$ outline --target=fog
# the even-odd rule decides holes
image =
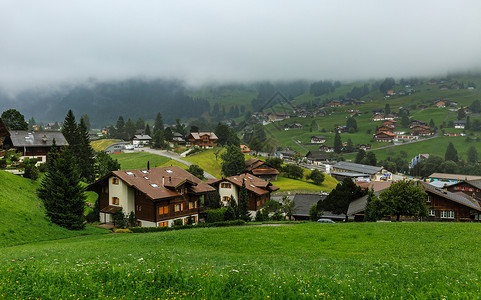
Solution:
[[[371,78],[443,75],[451,71],[464,71],[478,69],[481,65],[481,17],[481,1],[358,1],[133,1],[44,1],[2,1],[0,7],[0,86],[11,93],[24,88],[51,86],[61,83],[83,81],[93,77],[99,80],[118,80],[133,77],[182,79],[191,84],[240,81],[308,79],[354,80]]]

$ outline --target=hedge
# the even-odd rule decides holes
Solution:
[[[233,221],[228,221],[209,223],[200,223],[196,225],[185,225],[170,227],[133,227],[129,229],[134,233],[141,233],[156,232],[176,230],[189,229],[196,228],[215,227],[238,226],[245,225],[246,222],[243,220],[237,220]]]

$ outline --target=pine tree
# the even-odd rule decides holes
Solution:
[[[237,202],[231,194],[231,196],[229,200],[229,205],[232,209],[234,213],[234,219],[239,219],[239,208]]]
[[[478,162],[478,153],[475,147],[473,146],[472,146],[468,149],[467,156],[467,161],[474,164]]]
[[[355,159],[355,163],[361,163],[365,157],[366,155],[365,150],[361,149],[359,149]]]
[[[146,123],[145,130],[144,134],[150,136],[151,135],[151,131],[149,125],[147,124]]]
[[[336,131],[334,141],[334,152],[340,154],[342,150],[342,142],[340,134],[338,131]]]
[[[164,125],[161,113],[159,112],[156,117],[155,119],[154,128],[153,127],[154,131],[158,129],[162,131],[163,133],[164,129]]]
[[[239,147],[232,145],[227,146],[227,151],[221,154],[222,163],[221,164],[222,174],[227,177],[228,177],[240,174],[244,171],[245,166],[245,162],[244,155],[241,151]]]
[[[86,197],[84,193],[83,188],[80,183],[80,178],[72,151],[67,147],[60,152],[54,151],[49,154],[49,160],[46,173],[42,181],[41,186],[38,190],[38,194],[45,206],[47,217],[54,223],[71,230],[80,230],[85,227],[83,214],[84,214],[85,201]]]
[[[250,221],[250,217],[248,207],[248,194],[247,189],[245,185],[245,180],[243,180],[242,185],[239,192],[239,213],[240,219],[244,220],[245,221]]]
[[[95,180],[95,153],[91,145],[87,127],[85,123],[83,118],[81,118],[80,123],[77,128],[78,130],[79,143],[77,147],[77,152],[74,153],[79,169],[81,177],[87,182],[90,183]]]
[[[71,145],[73,149],[74,152],[78,150],[74,148],[79,144],[79,142],[78,127],[73,113],[72,110],[69,110],[64,121],[64,123],[61,131],[69,145]]]
[[[458,155],[457,151],[451,141],[448,145],[448,146],[445,153],[445,159],[446,161],[451,160],[455,162],[458,162]]]

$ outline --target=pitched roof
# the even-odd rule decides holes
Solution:
[[[294,215],[299,216],[309,216],[309,210],[312,205],[322,199],[323,200],[327,196],[316,194],[296,194],[293,199],[293,200],[295,204],[295,211]]]
[[[237,186],[241,187],[244,180],[247,189],[257,195],[263,195],[280,189],[276,186],[272,185],[271,183],[267,181],[250,174],[244,172],[244,174],[232,176],[224,179],[208,180],[208,184],[217,184],[223,181],[228,181]]]
[[[347,215],[350,216],[354,215],[365,210],[366,208],[367,202],[369,195],[370,194],[367,194],[353,201],[349,204]],[[382,190],[375,191],[374,193],[378,198],[380,194],[384,189],[380,189]]]
[[[148,135],[134,135],[133,139],[138,140],[151,140],[152,138]]]
[[[359,164],[342,161],[340,161],[331,167],[341,169],[353,172],[369,174],[371,175],[376,174],[376,173],[381,171],[382,169],[381,167]]]
[[[191,132],[190,135],[193,138],[197,140],[202,138],[202,136],[208,135],[210,140],[217,140],[218,138],[214,132]]]
[[[274,168],[269,168],[271,169],[256,169],[252,170],[252,173],[257,176],[262,175],[275,175],[279,174],[279,172],[278,170]]]
[[[68,146],[68,143],[63,135],[60,131],[33,131],[35,132],[27,131],[10,131],[10,139],[14,147],[52,147],[54,138],[57,146]]]
[[[426,182],[421,182],[422,186],[424,190],[438,195],[449,200],[453,201],[466,206],[472,208],[476,210],[481,211],[481,207],[478,201],[474,200],[470,200],[466,194],[466,196],[447,191],[445,191],[441,188],[438,188]]]
[[[255,158],[250,158],[245,161],[245,169],[246,171],[250,171],[262,165],[264,162],[259,159]]]
[[[175,189],[185,183],[187,187],[187,191],[197,194],[214,191],[216,190],[185,170],[177,166],[171,166],[169,167],[161,167],[153,168],[149,170],[145,169],[138,169],[130,170],[114,171],[93,183],[88,188],[100,183],[114,175],[123,181],[128,185],[140,191],[145,194],[153,200],[174,197],[182,195]]]
[[[363,189],[367,189],[369,190],[372,188],[375,192],[383,190],[387,188],[389,188],[392,183],[391,181],[372,181],[368,182],[356,182],[354,183]]]
[[[430,178],[451,179],[461,181],[465,181],[476,180],[481,179],[481,176],[477,176],[460,174],[439,173],[434,173],[429,176],[429,178]]]

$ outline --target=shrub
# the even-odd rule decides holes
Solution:
[[[7,164],[7,160],[4,158],[2,159],[0,159],[0,168],[6,168]]]
[[[175,219],[173,222],[172,226],[182,226],[183,224],[183,220],[181,219]]]
[[[140,233],[157,232],[174,230],[173,228],[169,227],[134,227],[130,228],[130,230],[135,233]]]
[[[208,223],[221,222],[225,220],[224,216],[227,209],[226,207],[222,207],[220,208],[206,211],[206,222]]]

